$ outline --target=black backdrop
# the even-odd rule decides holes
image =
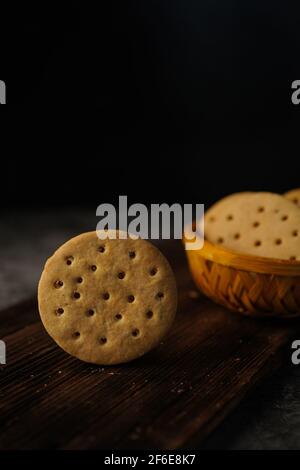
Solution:
[[[298,141],[300,108],[291,104],[291,82],[300,78],[300,49],[299,6],[296,2],[217,0],[146,0],[117,0],[113,2],[74,2],[62,5],[45,2],[3,7],[0,76],[7,84],[8,105],[2,112],[1,184],[0,188],[1,204],[5,206],[20,204],[40,205],[98,203],[116,198],[118,194],[128,194],[133,200],[142,202],[169,201],[195,201],[209,203],[226,193],[246,189],[261,189],[281,191],[300,185]]]

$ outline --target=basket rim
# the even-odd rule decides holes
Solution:
[[[188,256],[199,256],[213,262],[226,266],[246,271],[256,272],[266,274],[274,274],[284,276],[300,276],[300,261],[284,260],[275,258],[263,257],[239,252],[213,244],[205,239],[202,249],[192,250],[186,250]],[[185,244],[185,239],[183,236],[183,243]]]

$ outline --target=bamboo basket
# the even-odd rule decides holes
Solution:
[[[300,316],[300,262],[260,257],[238,253],[212,244],[206,240],[202,249],[198,250],[186,250],[189,266],[194,280],[199,289],[207,296],[228,309],[248,316],[294,318]]]

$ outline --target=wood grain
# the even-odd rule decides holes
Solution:
[[[300,325],[298,321],[283,322],[268,320],[260,321],[232,314],[198,294],[193,287],[180,243],[168,243],[165,250],[176,273],[179,291],[179,312],[173,328],[163,344],[143,358],[121,367],[98,367],[81,362],[60,350],[47,334],[40,321],[35,300],[27,301],[0,313],[0,338],[5,340],[7,347],[7,365],[0,368],[0,449],[41,449],[145,448],[176,449],[189,446],[189,442],[199,442],[213,430],[224,418],[262,379],[279,367],[285,356],[286,348],[300,332]]]

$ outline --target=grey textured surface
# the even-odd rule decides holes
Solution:
[[[97,222],[94,207],[79,210],[74,207],[55,210],[2,211],[0,222],[0,258],[1,262],[0,275],[0,308],[6,307],[35,294],[38,280],[45,261],[59,245],[71,237],[81,232],[94,229]],[[213,449],[300,449],[300,367],[292,366],[288,357],[286,364],[277,374],[270,378],[238,407],[210,437],[202,444],[200,448]]]
[[[74,207],[57,210],[5,211],[1,213],[0,228],[0,258],[1,262],[0,275],[0,309],[30,296],[34,295],[43,266],[46,260],[60,244],[81,232],[95,229],[97,221],[94,208],[83,210],[79,210]]]
[[[201,447],[205,449],[261,450],[295,450],[300,449],[300,366],[290,366],[288,358],[287,362],[278,373],[269,378],[254,392],[246,399],[237,408],[206,441]]]

